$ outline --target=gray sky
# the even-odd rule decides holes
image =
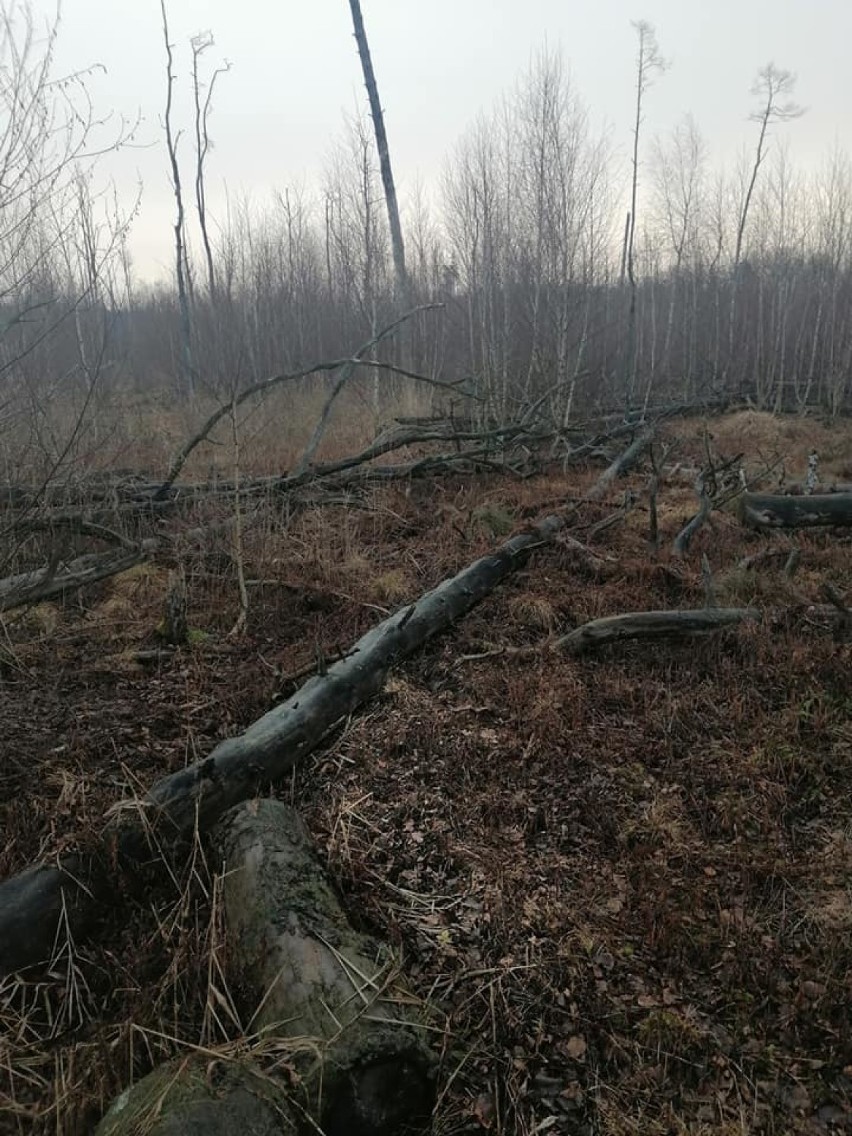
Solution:
[[[814,166],[834,143],[852,144],[852,0],[428,0],[361,0],[402,198],[418,179],[434,184],[451,146],[480,110],[488,109],[544,42],[562,49],[576,87],[598,124],[609,124],[618,151],[626,155],[630,140],[635,35],[630,20],[651,20],[671,69],[656,82],[647,102],[646,133],[665,132],[687,111],[692,111],[716,158],[730,159],[751,134],[749,89],[757,69],[771,60],[798,73],[797,99],[809,113],[784,129],[796,160]],[[347,0],[170,0],[168,5],[178,81],[188,85],[191,34],[210,29],[217,41],[207,58],[231,60],[233,70],[220,80],[211,127],[215,148],[209,167],[210,199],[221,208],[221,185],[262,202],[271,187],[308,183],[318,178],[331,143],[363,92]],[[90,85],[97,105],[144,119],[138,140],[151,145],[122,154],[109,166],[121,190],[131,193],[138,173],[144,184],[143,210],[134,232],[133,249],[138,272],[150,278],[169,272],[171,205],[160,119],[164,97],[164,64],[158,0],[64,0],[58,62],[64,69],[102,62],[108,71]],[[188,98],[180,106],[186,128],[191,127]],[[49,0],[34,0],[37,12],[51,11]],[[182,152],[190,159],[189,137]]]

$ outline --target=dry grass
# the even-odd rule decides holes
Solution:
[[[661,553],[648,550],[643,474],[632,480],[640,502],[624,522],[591,540],[609,570],[596,580],[568,549],[548,548],[462,623],[396,672],[383,695],[343,727],[283,791],[302,808],[353,911],[400,952],[415,995],[434,1005],[442,1031],[437,1133],[771,1134],[841,1132],[852,1107],[852,1062],[848,1026],[852,876],[852,718],[850,645],[834,641],[830,629],[797,616],[786,627],[750,626],[702,643],[620,647],[593,659],[499,656],[460,666],[456,660],[483,647],[529,645],[590,618],[626,610],[703,604],[700,558],[706,552],[723,596],[775,606],[786,599],[778,563],[738,575],[737,562],[766,543],[725,516],[698,534],[684,564],[670,563],[667,548],[693,503],[689,486],[661,490]],[[493,536],[468,518],[498,505],[519,522],[581,493],[597,474],[591,470],[495,484],[494,476],[415,483],[365,494],[360,508],[259,514],[245,531],[251,602],[246,636],[228,640],[238,601],[227,538],[186,555],[191,623],[210,638],[153,664],[115,664],[154,642],[170,562],[126,575],[48,613],[8,623],[7,646],[22,663],[4,662],[3,760],[0,764],[0,871],[7,876],[38,856],[86,842],[107,807],[207,751],[290,691],[286,677],[347,645],[380,617],[488,549]],[[82,1135],[119,1089],[159,1061],[200,1047],[222,1057],[251,1050],[261,1068],[267,1058],[245,1034],[253,1006],[232,982],[215,879],[200,842],[189,861],[146,881],[91,945],[65,943],[51,978],[0,990],[0,1131]],[[852,593],[850,546],[832,533],[803,533],[795,587],[815,599],[824,578]],[[712,423],[719,447],[731,451],[778,443],[760,415]],[[797,423],[790,427],[791,470],[810,442]],[[681,423],[683,456],[701,456],[699,431]],[[610,512],[604,504],[577,517],[578,537]],[[810,423],[841,451],[851,433]]]

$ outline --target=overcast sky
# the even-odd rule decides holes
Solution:
[[[361,0],[402,199],[418,180],[434,184],[451,146],[480,110],[488,109],[544,43],[562,50],[575,85],[598,124],[608,124],[621,154],[629,148],[635,40],[631,20],[651,20],[670,68],[647,97],[647,133],[665,132],[687,111],[692,111],[715,156],[730,159],[751,135],[749,90],[757,69],[769,61],[798,73],[797,100],[809,108],[805,117],[783,128],[795,157],[813,166],[836,141],[852,145],[852,0],[427,0]],[[347,0],[170,0],[168,6],[178,83],[189,86],[189,36],[209,29],[217,40],[207,59],[231,61],[232,71],[220,80],[210,129],[216,147],[208,169],[212,201],[222,203],[221,187],[262,200],[272,187],[315,182],[344,118],[364,95]],[[161,276],[169,271],[171,206],[161,123],[165,86],[159,0],[64,0],[58,62],[64,70],[101,62],[108,72],[90,84],[96,104],[132,118],[141,113],[140,147],[121,155],[110,167],[122,191],[131,192],[138,174],[144,185],[143,209],[132,238],[135,262],[142,276]],[[45,15],[53,9],[48,0],[34,0],[36,11]],[[183,102],[184,126],[191,127],[188,102]]]

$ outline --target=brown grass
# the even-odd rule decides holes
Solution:
[[[400,950],[413,992],[435,1009],[441,1067],[436,1133],[772,1134],[841,1132],[852,1111],[852,1055],[848,1025],[852,875],[852,654],[826,625],[797,616],[785,626],[750,625],[699,644],[626,645],[586,660],[539,654],[457,661],[486,647],[530,645],[593,617],[629,610],[703,604],[700,558],[705,552],[724,597],[776,606],[786,598],[777,563],[739,578],[736,563],[766,542],[725,516],[697,535],[685,563],[670,563],[668,547],[691,503],[689,488],[661,513],[661,552],[648,550],[644,473],[631,480],[641,500],[631,515],[591,544],[613,568],[597,581],[565,549],[547,548],[468,618],[395,673],[382,696],[347,723],[281,792],[301,807],[354,914]],[[519,521],[581,492],[596,476],[595,469],[516,480],[446,478],[373,492],[355,509],[326,508],[253,521],[246,531],[247,575],[254,583],[246,635],[228,639],[239,602],[227,538],[188,556],[189,623],[210,638],[157,663],[116,665],[154,642],[170,563],[138,570],[29,620],[8,621],[3,668],[0,871],[7,876],[37,857],[84,843],[108,807],[212,748],[290,692],[285,677],[349,644],[388,608],[406,602],[493,545],[490,534],[457,519],[496,502]],[[84,1134],[119,1089],[160,1061],[198,1045],[226,1053],[253,1048],[244,1035],[253,1003],[229,978],[230,951],[217,899],[216,870],[197,843],[190,861],[145,882],[91,944],[69,944],[50,979],[0,989],[0,1131],[65,1136]],[[796,538],[803,553],[795,587],[815,599],[823,579],[852,594],[852,559],[844,535],[813,531]],[[739,415],[710,427],[726,452],[789,443],[791,470],[809,443],[804,427]],[[810,423],[827,445],[849,446],[850,430]],[[678,424],[684,455],[702,453],[695,424]],[[577,516],[577,537],[610,511],[603,504]]]

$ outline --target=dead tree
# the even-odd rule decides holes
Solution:
[[[367,91],[374,128],[388,217],[396,282],[401,296],[405,297],[407,293],[407,280],[404,244],[395,185],[393,175],[383,114],[359,0],[349,0],[355,36]]]
[[[403,1131],[414,1134],[429,1131],[434,1094],[435,1061],[416,1016],[398,996],[398,981],[388,947],[352,927],[321,865],[300,815],[287,805],[268,799],[248,803],[227,813],[212,835],[213,855],[222,868],[224,917],[229,941],[229,976],[240,989],[259,1044],[255,1058],[251,1052],[209,1077],[209,1059],[186,1058],[163,1065],[122,1094],[99,1125],[96,1136],[166,1136],[173,1134],[249,1132],[270,1136],[309,1131],[334,1136],[394,1136]],[[286,1072],[263,1069],[263,1043],[273,1040],[277,1055],[287,1054]]]
[[[708,608],[697,611],[674,610],[627,613],[598,619],[582,625],[557,641],[553,648],[573,654],[581,654],[614,642],[629,640],[656,640],[705,635],[747,620],[759,620],[762,616],[758,609],[729,609]]]
[[[175,199],[176,213],[173,229],[174,233],[176,276],[180,314],[181,342],[181,375],[186,391],[193,396],[195,381],[192,345],[192,330],[189,291],[190,287],[189,268],[185,236],[185,214],[180,169],[176,153],[181,133],[174,134],[172,127],[172,113],[174,78],[173,69],[173,50],[170,40],[165,0],[161,0],[162,27],[167,59],[166,75],[167,89],[164,123],[172,186]]]

